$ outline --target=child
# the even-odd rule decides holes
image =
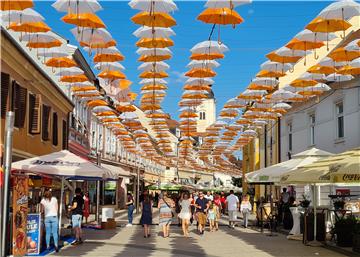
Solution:
[[[207,217],[209,221],[210,228],[210,232],[213,232],[215,227],[216,211],[216,205],[214,204],[210,201],[209,202],[209,207],[210,205],[208,212],[208,217]]]
[[[242,199],[241,205],[240,208],[241,213],[242,211],[244,223],[244,227],[247,228],[248,224],[248,216],[252,209],[251,202],[250,204],[249,197],[250,199],[249,195],[245,195]]]

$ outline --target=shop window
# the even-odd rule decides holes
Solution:
[[[58,116],[56,112],[53,112],[53,116],[52,131],[52,144],[55,146],[59,145],[58,144]]]
[[[310,145],[315,145],[315,120],[316,122],[315,118],[315,114],[310,114],[309,117],[309,124],[310,128],[309,126],[310,138]]]
[[[68,149],[68,129],[67,122],[64,120],[63,119],[62,126],[62,148],[63,150]]]
[[[31,94],[30,92],[29,97],[28,110],[29,108],[28,124],[29,134],[39,134],[41,130],[40,126],[41,122],[40,118],[41,116],[41,95],[37,94]]]
[[[9,74],[1,72],[1,118],[5,118],[7,109],[8,99],[9,90],[10,82],[10,78]]]
[[[344,117],[343,102],[338,102],[336,105],[336,124],[337,138],[339,139],[344,137]]]
[[[49,135],[50,119],[51,107],[43,104],[42,107],[43,112],[42,115],[42,140],[44,141],[48,141],[49,139]]]
[[[12,102],[13,110],[15,114],[14,126],[18,128],[23,128],[25,123],[26,112],[27,100],[27,89],[23,87],[22,87],[17,83],[14,80],[13,87]]]

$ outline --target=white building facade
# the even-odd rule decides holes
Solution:
[[[196,112],[198,116],[197,119],[197,132],[205,132],[206,128],[208,127],[216,121],[216,101],[213,93],[212,90],[210,94],[209,92],[209,98],[202,101],[201,105],[200,105],[196,108]]]

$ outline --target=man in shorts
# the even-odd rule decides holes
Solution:
[[[75,196],[73,199],[72,204],[69,208],[69,211],[73,212],[72,213],[72,226],[74,230],[76,238],[76,241],[71,244],[73,245],[77,245],[83,243],[82,238],[81,222],[82,222],[83,209],[84,201],[81,193],[81,189],[76,187],[75,192]]]
[[[200,235],[204,234],[205,227],[207,218],[206,213],[208,209],[209,208],[207,199],[205,198],[203,192],[199,192],[199,195],[195,203],[196,211],[196,215],[198,222],[198,230]]]
[[[229,220],[229,227],[234,229],[235,228],[235,224],[237,220],[237,214],[239,210],[240,206],[238,197],[234,195],[234,191],[232,190],[230,190],[230,194],[226,199],[226,203],[228,212]]]

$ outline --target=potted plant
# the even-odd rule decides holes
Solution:
[[[303,208],[308,208],[311,202],[310,199],[309,201],[305,195],[302,195],[303,200],[300,201],[300,206]]]
[[[354,228],[353,245],[353,251],[359,253],[360,253],[360,220],[357,220],[357,222]]]
[[[335,222],[335,232],[337,240],[337,245],[343,247],[351,247],[353,244],[353,235],[355,226],[357,222],[356,218],[352,215],[350,215],[350,216],[342,218]]]
[[[340,210],[344,209],[345,203],[344,199],[342,198],[337,198],[336,201],[335,199],[333,204],[335,209],[336,210]]]

